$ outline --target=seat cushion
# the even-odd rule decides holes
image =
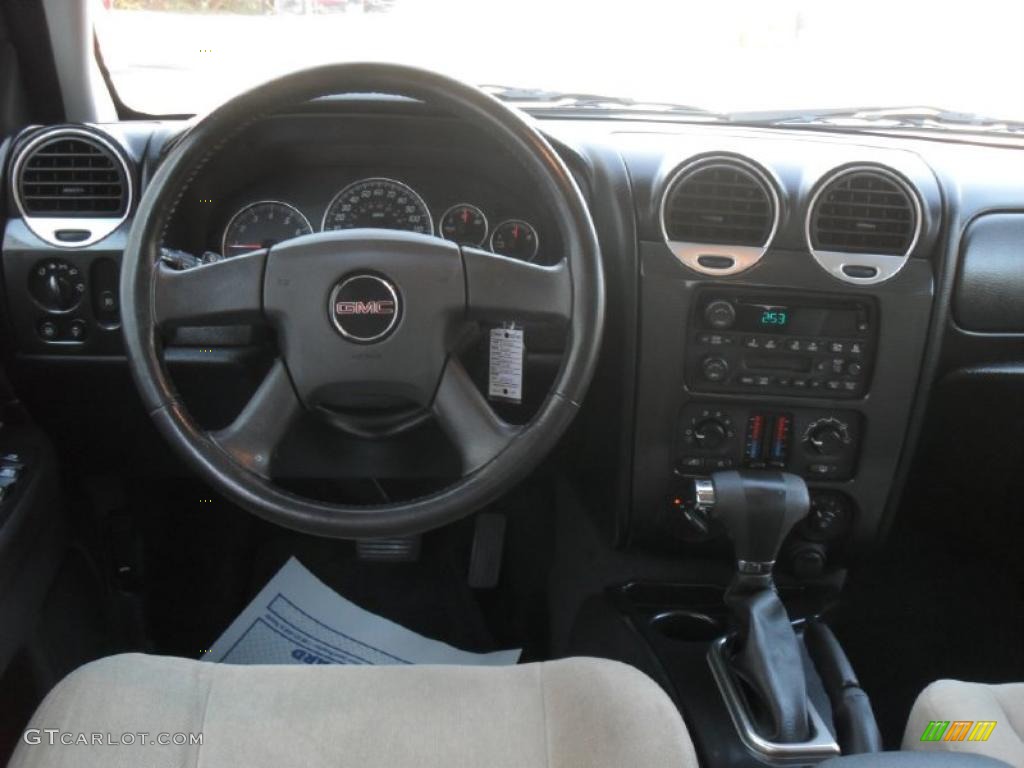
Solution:
[[[685,768],[697,765],[691,740],[670,698],[638,670],[616,662],[581,658],[506,667],[412,666],[235,666],[129,653],[92,662],[69,675],[48,695],[33,717],[29,729],[58,729],[58,735],[29,731],[13,756],[11,768],[106,768],[265,767],[454,768],[595,768],[632,766]],[[182,741],[158,734],[202,734],[202,744],[149,744],[153,741]],[[64,744],[60,741],[91,741],[97,732],[102,740],[134,743]]]
[[[1024,766],[1024,683],[990,685],[950,680],[940,680],[931,684],[922,691],[912,709],[903,741],[903,748],[909,750],[929,750],[974,753],[993,757],[1015,766]],[[986,741],[949,739],[922,742],[922,736],[931,721],[955,723],[986,721],[997,723]]]

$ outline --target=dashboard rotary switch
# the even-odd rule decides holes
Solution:
[[[704,314],[705,319],[709,326],[717,330],[726,330],[732,327],[736,320],[737,315],[736,310],[732,303],[721,299],[712,301],[706,306]]]
[[[29,288],[32,295],[41,306],[50,311],[63,312],[73,309],[79,302],[85,291],[85,284],[80,269],[64,261],[54,260],[38,264],[30,275]]]
[[[824,418],[814,422],[807,429],[804,436],[804,442],[817,454],[823,456],[836,456],[842,454],[851,443],[848,425],[834,418]]]
[[[719,420],[715,418],[705,418],[693,426],[693,438],[696,446],[704,450],[716,450],[724,444],[728,436],[727,427]]]

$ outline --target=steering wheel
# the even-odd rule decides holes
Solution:
[[[528,119],[478,89],[434,73],[398,65],[361,63],[323,66],[282,77],[234,98],[195,124],[168,153],[142,196],[123,256],[120,290],[125,344],[130,368],[144,403],[160,432],[203,479],[232,501],[264,519],[309,534],[339,538],[409,535],[432,529],[479,510],[524,477],[550,452],[578,411],[598,358],[604,318],[604,288],[598,241],[586,204],[566,165]],[[434,103],[499,140],[525,170],[559,227],[565,253],[554,267],[526,263],[423,234],[364,229],[315,233],[255,252],[182,271],[171,268],[159,258],[165,229],[194,178],[211,156],[259,118],[310,100],[340,93],[386,93]],[[335,504],[303,497],[275,485],[271,477],[272,457],[291,424],[307,409],[384,394],[429,410],[458,452],[463,472],[452,485],[420,498],[365,506]],[[214,432],[201,429],[186,410],[163,365],[161,340],[164,330],[181,324],[206,325],[268,323],[276,332],[280,356],[230,427]],[[532,320],[564,322],[568,339],[554,384],[532,419],[521,427],[498,418],[452,350],[470,325]]]

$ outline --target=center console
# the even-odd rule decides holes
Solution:
[[[641,243],[640,325],[631,510],[626,524],[630,542],[653,548],[722,551],[721,533],[692,514],[691,480],[725,469],[780,469],[802,477],[811,489],[811,513],[794,531],[780,555],[780,571],[801,576],[818,576],[874,542],[885,518],[914,401],[931,308],[931,271],[928,263],[911,260],[897,277],[866,290],[845,289],[819,270],[807,270],[803,253],[776,251],[748,275],[711,279],[690,274],[660,243]]]

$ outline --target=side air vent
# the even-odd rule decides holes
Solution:
[[[731,156],[704,157],[680,168],[669,181],[662,201],[661,214],[663,233],[667,244],[677,257],[689,267],[704,274],[729,275],[748,269],[762,257],[775,233],[779,217],[778,195],[764,172],[750,162]]]
[[[807,236],[810,250],[821,266],[843,281],[858,283],[876,283],[889,279],[904,266],[917,241],[921,225],[921,208],[916,194],[898,175],[884,168],[866,166],[843,169],[822,183],[812,200],[807,217]]]
[[[132,181],[128,166],[121,155],[108,140],[92,132],[76,128],[63,128],[45,132],[34,138],[17,154],[13,175],[15,200],[27,226],[41,238],[54,245],[72,247],[89,245],[107,236],[126,219],[132,200]]]

